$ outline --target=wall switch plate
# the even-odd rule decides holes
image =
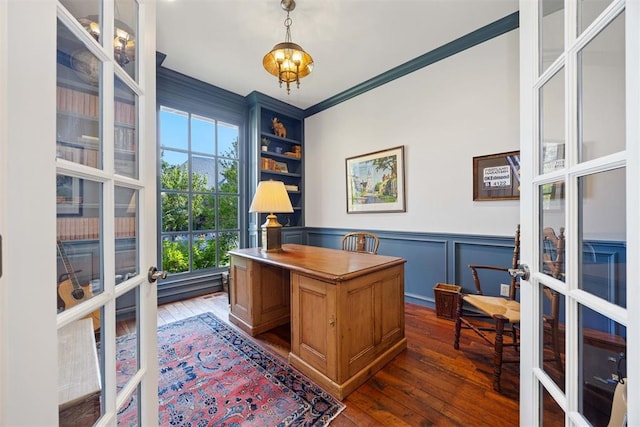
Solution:
[[[510,290],[510,286],[506,284],[501,284],[500,287],[500,295],[504,297],[509,297]]]

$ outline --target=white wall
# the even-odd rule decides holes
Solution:
[[[310,227],[334,227],[339,228],[497,235],[512,235],[519,218],[519,201],[473,201],[472,157],[519,149],[519,104],[518,31],[515,30],[417,71],[305,119],[305,224]],[[346,214],[346,197],[345,158],[394,147],[405,146],[406,189],[407,211],[403,213]]]

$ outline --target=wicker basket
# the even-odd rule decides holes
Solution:
[[[461,286],[442,283],[437,283],[433,289],[435,298],[436,309],[436,313],[438,317],[449,319],[455,319],[457,304],[457,297],[461,290]]]

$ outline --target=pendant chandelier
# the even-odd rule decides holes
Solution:
[[[289,13],[295,9],[296,4],[294,0],[281,0],[281,7],[288,13],[284,23],[286,30],[285,42],[276,44],[271,51],[264,56],[263,61],[264,68],[271,74],[278,77],[280,88],[285,81],[288,95],[290,92],[290,83],[296,82],[297,87],[300,88],[300,79],[310,74],[313,68],[313,60],[309,54],[299,45],[291,41],[291,34],[290,27],[292,23]]]

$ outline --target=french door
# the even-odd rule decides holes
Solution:
[[[521,284],[522,326],[520,412],[522,425],[640,425],[640,406],[624,402],[640,402],[640,381],[638,360],[640,341],[639,243],[640,193],[640,109],[640,4],[636,1],[612,0],[592,1],[522,0],[520,4],[522,186],[521,190],[522,260],[530,268],[530,277]],[[564,249],[559,256],[555,242],[564,239]]]
[[[9,0],[0,6],[3,34],[7,36],[0,46],[1,59],[0,90],[3,99],[2,120],[6,130],[0,138],[2,159],[0,232],[2,236],[1,315],[0,425],[117,425],[157,425],[157,387],[156,284],[148,279],[148,269],[156,264],[155,2],[140,0]]]

